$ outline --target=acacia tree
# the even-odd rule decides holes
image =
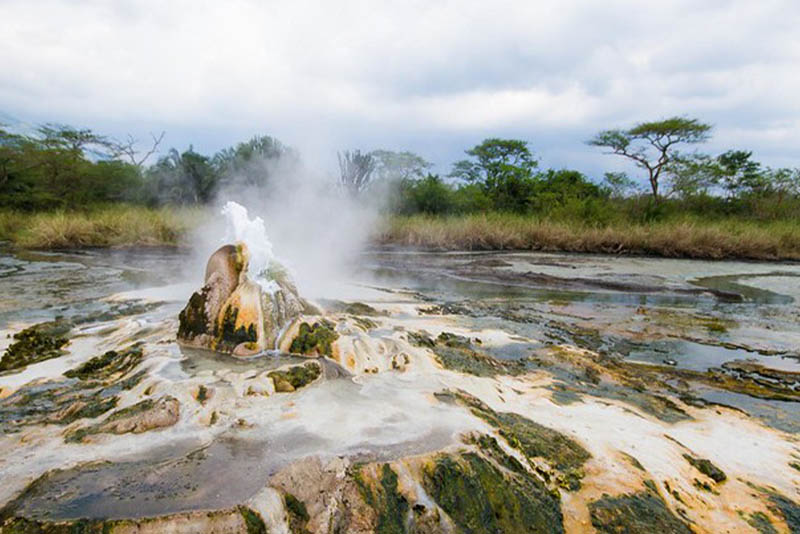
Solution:
[[[672,160],[676,145],[701,143],[708,139],[711,125],[702,123],[697,119],[690,119],[682,117],[673,117],[659,121],[639,123],[629,130],[614,129],[602,131],[589,141],[588,144],[611,149],[610,153],[620,155],[632,160],[639,167],[647,171],[653,199],[658,203],[661,174]]]

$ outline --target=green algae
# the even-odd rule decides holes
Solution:
[[[422,485],[426,491],[447,514],[462,532],[473,534],[492,534],[501,532],[507,534],[536,532],[543,533],[563,533],[563,518],[558,495],[548,490],[543,481],[524,471],[507,471],[476,453],[463,453],[456,455],[441,454],[423,468]]]
[[[518,375],[526,372],[526,365],[524,361],[516,360],[499,360],[475,348],[468,338],[445,332],[441,333],[435,340],[423,332],[409,333],[409,341],[417,345],[431,349],[442,366],[448,369],[477,376]]]
[[[687,525],[671,512],[662,499],[656,492],[651,490],[617,496],[604,495],[601,499],[592,502],[588,505],[592,524],[599,534],[651,534],[655,532],[662,534],[692,534],[692,530]]]
[[[205,287],[199,291],[192,294],[185,308],[179,314],[179,318],[178,339],[190,339],[203,334],[208,334],[207,328],[210,322],[206,312],[206,303],[208,296],[208,289]]]
[[[473,414],[481,418],[494,427],[510,446],[522,452],[529,461],[535,458],[542,458],[554,469],[558,471],[556,482],[565,489],[572,491],[580,489],[580,482],[584,475],[582,468],[584,464],[591,456],[581,445],[564,434],[534,422],[520,415],[508,412],[496,412],[479,400],[462,393],[456,394],[458,400],[470,408]]]
[[[361,328],[365,331],[368,331],[377,328],[378,324],[372,320],[362,317],[353,317],[353,321]]]
[[[358,316],[367,316],[374,317],[386,315],[384,312],[381,312],[371,306],[361,302],[353,302],[349,303],[337,303],[334,307],[335,311]]]
[[[408,515],[409,505],[407,499],[398,492],[398,476],[391,468],[389,464],[382,464],[380,478],[373,487],[367,483],[357,466],[353,471],[353,479],[356,483],[362,496],[367,504],[377,512],[377,524],[375,530],[376,534],[404,534],[406,530],[406,519]]]
[[[800,504],[776,492],[773,491],[769,493],[770,509],[778,515],[782,516],[791,534],[800,534]]]
[[[284,503],[287,511],[289,523],[289,527],[291,534],[305,534],[308,532],[306,526],[310,518],[305,504],[292,494],[286,493],[284,496]]]
[[[253,343],[258,341],[257,333],[254,324],[236,326],[239,310],[234,306],[230,305],[224,309],[222,320],[215,325],[214,334],[216,343],[214,349],[226,352],[232,352],[235,347],[242,343]]]
[[[515,458],[509,455],[504,452],[495,438],[485,434],[481,434],[477,436],[470,436],[465,443],[476,445],[485,455],[498,465],[513,472],[524,473],[525,469],[521,463]]]
[[[108,417],[98,424],[76,429],[70,432],[65,435],[65,442],[70,443],[77,443],[82,442],[87,436],[103,433],[119,433],[130,432],[137,433],[163,426],[163,424],[158,425],[142,426],[138,424],[128,424],[124,431],[114,427],[114,423],[132,420],[147,413],[164,408],[166,404],[177,404],[178,400],[168,395],[157,400],[150,399],[146,399],[135,404],[121,409],[111,413]]]
[[[25,385],[0,404],[0,432],[17,431],[20,426],[32,424],[48,424],[67,425],[79,419],[96,418],[117,406],[119,392],[133,388],[146,376],[146,371],[130,374],[143,358],[141,346],[137,344],[119,351],[110,351],[91,359],[77,367],[65,372],[66,379],[39,384]]]
[[[201,384],[198,388],[197,393],[195,398],[200,404],[204,404],[210,397],[209,390],[207,386]]]
[[[326,320],[322,320],[311,325],[305,322],[300,325],[298,334],[292,342],[289,349],[290,353],[307,355],[328,356],[332,356],[332,343],[338,338],[338,334],[335,332],[333,323]]]
[[[760,511],[749,514],[744,514],[740,512],[748,524],[759,532],[759,534],[778,534],[778,532],[767,515]]]
[[[112,532],[111,525],[101,520],[81,520],[65,522],[46,522],[21,518],[12,518],[0,527],[0,531],[4,534],[106,534]]]
[[[643,466],[638,459],[633,456],[623,452],[621,455],[634,467],[639,471],[646,472],[645,468]]]
[[[708,482],[699,480],[696,477],[693,481],[693,485],[700,490],[715,494],[719,494]]]
[[[159,517],[135,519],[116,519],[112,520],[94,519],[82,519],[63,521],[47,521],[18,517],[9,517],[4,523],[0,523],[0,532],[4,534],[111,534],[118,531],[129,532],[154,532],[158,531],[169,532],[184,532],[180,519],[176,518],[176,524],[169,524],[170,517]],[[237,513],[242,517],[247,534],[267,534],[268,530],[262,518],[257,512],[246,506],[239,506],[234,509],[204,512],[209,519],[218,516],[222,517]],[[153,527],[162,527],[158,530],[153,530]]]
[[[67,371],[63,374],[67,377],[80,379],[84,381],[89,380],[106,380],[115,375],[125,375],[139,364],[143,358],[143,353],[141,344],[136,344],[118,352],[113,350],[107,352],[100,356],[95,357],[75,368]]]
[[[707,459],[695,458],[688,454],[683,454],[683,457],[696,469],[713,480],[717,483],[724,482],[727,478],[724,472]]]
[[[34,325],[13,335],[15,341],[8,347],[0,360],[0,372],[19,369],[31,364],[62,356],[66,352],[62,349],[69,341],[65,334],[72,328],[69,324],[62,321],[54,321]]]
[[[273,381],[276,391],[281,392],[290,392],[305,386],[317,379],[321,373],[321,368],[319,364],[315,362],[309,362],[303,365],[294,366],[284,370],[270,372],[268,375]]]
[[[257,512],[246,506],[239,506],[238,510],[244,520],[247,534],[267,534],[267,528],[261,516]]]

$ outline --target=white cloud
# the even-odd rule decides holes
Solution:
[[[768,163],[796,165],[800,135],[800,41],[796,37],[800,7],[794,0],[747,0],[645,3],[634,0],[515,1],[438,1],[334,2],[235,0],[224,2],[176,0],[0,0],[0,111],[28,121],[52,120],[90,126],[117,135],[167,129],[169,143],[181,147],[193,142],[212,151],[257,133],[269,133],[296,145],[331,151],[345,146],[412,148],[430,157],[456,159],[462,149],[490,134],[530,138],[547,163],[564,167],[578,161],[590,173],[606,163],[582,143],[597,129],[678,114],[702,117],[716,125],[716,135],[709,149],[739,146],[752,149]]]

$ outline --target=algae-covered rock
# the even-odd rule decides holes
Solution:
[[[179,315],[178,341],[185,345],[206,348],[239,356],[249,356],[274,347],[285,327],[305,310],[305,304],[299,296],[296,288],[285,269],[273,261],[266,273],[261,274],[266,280],[253,280],[248,276],[249,254],[246,244],[239,242],[234,245],[225,245],[211,255],[206,268],[204,286],[190,297],[189,301]]]
[[[268,375],[273,381],[276,392],[292,392],[316,380],[321,375],[321,368],[319,364],[315,362],[309,362],[303,365],[294,366],[287,369],[270,372]]]
[[[417,345],[431,349],[442,366],[448,369],[477,376],[516,375],[526,372],[525,362],[515,360],[499,360],[475,348],[468,338],[443,331],[435,340],[423,333],[413,333],[409,335],[409,340]]]
[[[239,506],[232,508],[208,511],[204,510],[182,512],[164,516],[134,519],[103,520],[99,519],[82,519],[59,521],[48,521],[18,517],[0,518],[0,533],[5,534],[154,534],[173,533],[177,534],[190,533],[217,534],[267,534],[267,530],[262,518],[257,512],[245,506]]]
[[[654,533],[665,534],[692,534],[692,530],[687,525],[671,512],[659,495],[651,490],[647,490],[637,493],[615,496],[604,495],[600,500],[589,503],[589,508],[592,524],[599,534],[650,534]]]
[[[423,469],[422,484],[425,490],[446,513],[461,531],[478,534],[492,534],[501,532],[506,534],[525,533],[564,533],[563,520],[558,495],[550,492],[542,481],[524,470],[515,471],[504,469],[476,453],[465,453],[453,455],[444,454],[436,457]]]
[[[748,524],[756,530],[760,534],[778,534],[778,532],[767,515],[760,511],[746,515],[742,514]]]
[[[300,326],[297,335],[290,346],[289,351],[296,354],[315,356],[332,356],[332,344],[338,337],[333,324],[326,320],[321,320],[310,325],[304,322]]]
[[[397,475],[388,464],[383,464],[380,471],[380,481],[374,488],[361,477],[357,469],[354,473],[354,478],[364,499],[377,513],[377,524],[375,530],[376,534],[402,534],[406,532],[406,524],[409,507],[408,500],[398,492],[398,479]]]
[[[310,518],[305,504],[291,493],[284,494],[284,504],[287,512],[290,531],[294,534],[304,534],[308,532],[307,528],[307,524]]]
[[[143,352],[140,344],[136,344],[120,351],[108,351],[102,355],[93,358],[73,369],[66,371],[64,375],[70,378],[77,378],[84,381],[95,380],[106,382],[105,381],[113,380],[122,376],[129,372],[139,364],[143,358]]]
[[[142,433],[152,430],[171,426],[178,422],[180,411],[180,404],[175,397],[165,396],[157,400],[147,399],[131,406],[124,408],[112,413],[102,422],[93,426],[77,429],[65,435],[65,442],[77,442],[84,441],[90,435],[106,433],[116,434],[131,433]]]
[[[6,350],[0,362],[0,372],[23,368],[28,365],[61,356],[66,353],[62,349],[69,341],[66,335],[71,328],[69,324],[61,321],[54,321],[35,325],[14,334],[14,341]]]
[[[699,471],[718,483],[724,482],[727,478],[724,472],[707,459],[702,459],[693,457],[687,454],[683,454],[683,457],[694,467]]]
[[[496,412],[479,400],[463,393],[458,393],[455,399],[469,407],[472,412],[492,425],[511,447],[519,450],[530,460],[537,458],[544,459],[551,468],[557,470],[556,482],[564,488],[572,491],[580,488],[580,481],[584,475],[582,469],[583,465],[592,456],[581,445],[566,435],[517,414],[508,412]]]
[[[67,425],[79,419],[91,419],[104,414],[117,406],[120,392],[134,388],[145,377],[145,371],[133,372],[143,358],[141,346],[137,344],[117,351],[110,351],[91,359],[77,367],[64,373],[67,378],[39,383],[26,384],[5,399],[0,400],[0,431],[16,431],[24,425],[39,424]]]

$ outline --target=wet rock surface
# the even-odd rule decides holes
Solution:
[[[18,369],[34,363],[61,356],[66,353],[62,348],[70,342],[66,336],[71,326],[61,321],[36,324],[13,335],[14,342],[8,347],[0,360],[0,372]]]
[[[661,498],[651,490],[637,493],[618,496],[606,496],[589,504],[592,523],[598,533],[605,534],[616,534],[622,532],[633,534],[649,534],[655,532],[667,534],[693,534],[688,525],[672,513]]]
[[[207,263],[204,284],[200,290],[193,293],[184,309],[179,313],[178,340],[187,345],[206,348],[239,356],[249,356],[276,346],[285,327],[303,311],[304,304],[298,295],[296,287],[283,267],[276,263],[272,264],[268,273],[263,274],[268,280],[270,287],[265,287],[248,276],[249,254],[247,246],[240,241],[233,245],[225,245],[213,253]]]
[[[113,412],[99,424],[80,428],[70,431],[65,437],[66,442],[82,442],[97,434],[109,434],[140,433],[171,426],[177,423],[179,419],[180,403],[174,398],[167,395],[156,400],[147,399],[131,406]]]
[[[612,268],[591,257],[560,255],[411,255],[405,258],[365,257],[378,266],[368,284],[354,285],[346,300],[320,300],[320,308],[303,302],[281,331],[283,352],[262,350],[257,310],[280,319],[288,301],[251,299],[261,292],[233,277],[243,272],[235,247],[223,250],[206,274],[218,281],[188,299],[190,289],[141,290],[142,273],[125,275],[133,292],[102,301],[119,284],[121,266],[111,261],[94,294],[76,278],[74,310],[67,292],[54,297],[69,318],[68,342],[54,355],[0,373],[1,532],[567,532],[795,532],[798,527],[797,487],[800,483],[797,402],[798,309],[792,296],[776,294],[774,282],[796,267],[626,260]],[[174,344],[177,332],[219,340],[220,353]],[[49,318],[40,310],[26,313],[31,321],[2,325],[10,335]],[[67,276],[76,277],[70,258],[62,253],[52,262]],[[737,290],[763,281],[769,292]],[[207,310],[211,301],[220,302],[213,322]],[[406,269],[398,282],[397,265]]]

